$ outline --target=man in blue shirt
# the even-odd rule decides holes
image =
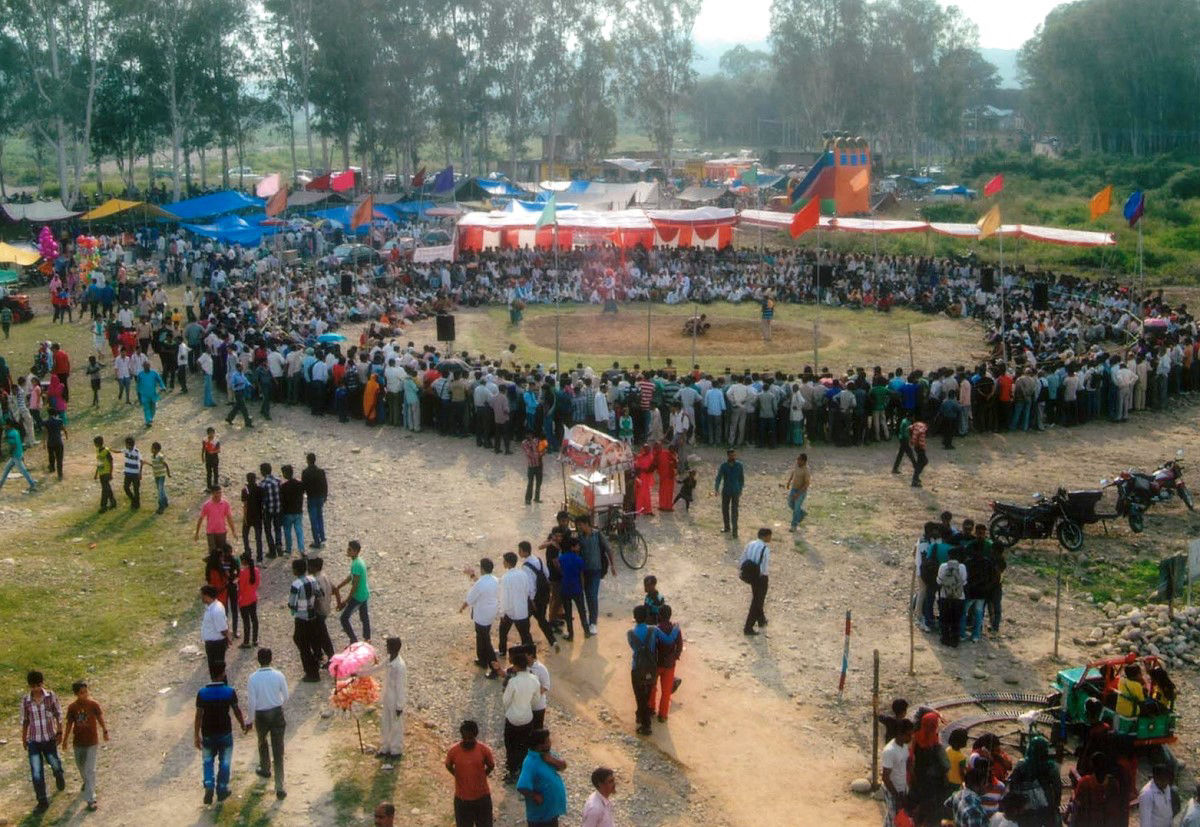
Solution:
[[[564,783],[559,773],[567,767],[566,762],[551,752],[550,732],[546,729],[539,729],[531,732],[529,749],[524,760],[516,785],[518,793],[524,798],[527,823],[530,827],[558,827],[560,817],[566,814],[566,793]]]
[[[731,533],[734,538],[738,538],[738,513],[740,496],[744,487],[744,469],[741,463],[737,461],[735,449],[728,449],[727,460],[719,466],[715,480],[714,495],[720,492],[723,523],[722,533]]]
[[[706,392],[703,399],[705,410],[703,437],[706,444],[714,444],[719,442],[724,433],[724,414],[727,408],[727,404],[723,386],[724,382],[722,378],[718,378],[715,385]]]
[[[634,626],[627,633],[627,640],[632,651],[631,668],[632,686],[636,704],[637,734],[650,735],[652,711],[650,700],[657,674],[657,650],[660,645],[673,646],[681,633],[677,624],[668,635],[656,626],[649,624],[649,609],[645,603],[633,608]]]
[[[233,732],[229,715],[232,710],[244,734],[250,727],[245,723],[235,690],[226,683],[224,665],[220,664],[214,679],[199,690],[196,697],[196,712],[194,722],[194,743],[196,748],[202,751],[202,763],[205,805],[212,803],[214,788],[219,801],[223,801],[230,796],[229,784],[233,747]],[[214,762],[218,764],[214,783]]]
[[[250,391],[250,382],[239,366],[235,366],[230,378],[230,388],[234,395],[234,405],[226,419],[227,423],[231,425],[238,414],[241,413],[246,428],[253,428],[246,404],[246,398]]]
[[[143,370],[136,378],[137,393],[143,408],[144,422],[147,427],[151,426],[155,417],[157,402],[159,398],[159,390],[167,390],[160,374],[152,369],[148,361],[143,364]]]

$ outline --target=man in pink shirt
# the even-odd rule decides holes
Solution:
[[[615,792],[616,786],[614,771],[606,767],[599,767],[593,771],[591,778],[595,791],[591,793],[584,807],[582,819],[582,827],[614,827],[613,806],[610,799]]]
[[[236,528],[232,520],[232,510],[229,502],[223,499],[221,486],[212,486],[210,500],[206,501],[200,510],[195,528],[194,539],[198,541],[201,522],[205,523],[208,548],[210,552],[219,551],[225,543],[227,535],[225,530],[228,526],[229,533],[236,537],[237,533]]]

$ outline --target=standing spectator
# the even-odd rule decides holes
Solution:
[[[257,613],[258,591],[260,584],[260,573],[251,554],[247,551],[241,555],[241,565],[237,573],[237,610],[241,615],[243,631],[243,641],[238,648],[248,649],[258,644],[259,623]]]
[[[153,425],[160,390],[167,390],[159,373],[153,370],[148,360],[143,363],[141,372],[136,376],[136,388],[140,402],[143,408],[144,422],[147,427]],[[64,400],[68,399],[64,393]]]
[[[525,492],[525,504],[529,505],[533,502],[541,502],[540,493],[543,477],[543,458],[546,451],[546,442],[538,437],[535,432],[529,432],[520,445],[527,462],[527,484]]]
[[[539,681],[540,692],[534,699],[531,706],[533,711],[533,725],[534,729],[544,728],[547,705],[547,695],[551,687],[551,681],[550,674],[546,666],[539,661],[537,655],[537,648],[535,644],[530,645],[521,647],[521,651],[525,653],[528,663],[528,669]]]
[[[751,601],[744,627],[744,635],[757,635],[755,626],[764,627],[768,625],[764,609],[768,586],[769,565],[770,553],[769,544],[772,538],[772,531],[768,528],[760,528],[757,533],[757,539],[747,544],[739,560],[740,578],[751,586]]]
[[[655,712],[656,702],[656,687],[658,691],[657,718],[660,723],[665,723],[668,719],[672,695],[682,681],[675,676],[675,668],[683,649],[683,636],[679,625],[671,622],[672,612],[670,605],[664,604],[658,608],[657,630],[661,632],[660,641],[664,638],[672,640],[670,644],[661,644],[656,647],[657,668],[656,679],[651,688],[648,704],[651,712]]]
[[[1058,764],[1051,759],[1047,740],[1040,736],[1033,736],[1029,741],[1024,757],[1016,764],[1007,781],[1009,792],[1023,796],[1026,804],[1019,820],[1020,824],[1032,827],[1056,827],[1060,823],[1059,814],[1062,789],[1062,782]]]
[[[323,559],[318,556],[308,558],[308,574],[316,581],[315,615],[313,621],[313,632],[319,659],[323,652],[324,660],[320,668],[325,668],[334,654],[334,649],[328,629],[328,618],[331,612],[333,596],[333,587],[328,575],[323,572]]]
[[[512,666],[503,691],[503,701],[505,716],[504,738],[506,755],[506,768],[505,783],[513,783],[521,769],[533,730],[533,714],[532,703],[541,690],[539,680],[527,670],[528,663],[525,653],[514,650],[510,659]]]
[[[558,565],[561,573],[560,600],[564,612],[567,631],[563,640],[573,641],[574,637],[573,608],[578,610],[581,626],[585,637],[592,637],[588,624],[588,612],[585,606],[584,591],[584,561],[577,552],[575,544],[564,544],[558,558]]]
[[[270,648],[260,648],[257,653],[259,668],[248,678],[248,712],[257,733],[259,761],[256,774],[263,778],[271,779],[273,766],[277,799],[282,800],[287,796],[284,787],[284,754],[286,723],[283,708],[289,697],[287,680],[281,672],[271,666],[273,654]]]
[[[405,738],[405,721],[404,714],[407,701],[407,673],[406,664],[400,653],[403,641],[397,637],[388,637],[385,642],[388,660],[379,668],[385,672],[384,688],[380,705],[381,743],[378,753],[384,760],[397,760],[403,755]]]
[[[714,496],[720,493],[723,524],[722,533],[731,533],[734,538],[738,538],[738,516],[740,497],[744,487],[744,467],[738,460],[736,451],[731,447],[727,452],[727,460],[719,466],[715,479]]]
[[[295,577],[290,587],[288,605],[294,620],[293,641],[297,648],[304,672],[303,682],[319,683],[319,668],[320,652],[313,626],[318,588],[316,581],[307,573],[307,562],[302,559],[292,560],[292,570]]]
[[[227,541],[226,527],[229,533],[236,538],[236,528],[232,520],[232,511],[230,503],[223,499],[221,486],[217,485],[211,488],[211,495],[201,508],[196,523],[194,533],[194,540],[198,541],[201,523],[205,524],[207,547],[210,552],[219,551]]]
[[[69,356],[66,351],[62,349],[59,343],[56,342],[51,344],[50,348],[52,357],[52,372],[59,380],[63,386],[63,397],[64,401],[69,401],[69,379],[71,366]]]
[[[130,510],[136,510],[140,508],[140,488],[144,464],[145,464],[140,452],[135,446],[135,439],[131,436],[127,436],[124,441],[125,448],[123,452],[123,469],[124,473],[123,490],[130,502]]]
[[[460,613],[469,607],[475,630],[476,652],[475,664],[488,669],[487,677],[492,680],[498,677],[497,665],[498,661],[490,639],[491,626],[499,611],[499,595],[500,583],[493,573],[494,565],[492,559],[484,558],[480,560],[480,573],[477,580],[475,573],[468,568],[467,573],[473,582],[459,611]]]
[[[201,626],[201,635],[210,675],[214,681],[223,673],[226,651],[232,641],[227,621],[225,607],[218,598],[219,594],[218,587],[211,585],[201,586],[200,594],[204,608]]]
[[[500,379],[498,386],[498,392],[490,396],[488,403],[491,411],[492,425],[491,436],[495,455],[501,453],[501,443],[503,440],[503,451],[505,455],[511,455],[512,434],[510,426],[510,412],[508,396],[508,383]]]
[[[31,493],[36,490],[36,482],[30,474],[24,463],[24,443],[15,422],[9,420],[4,429],[4,439],[9,453],[9,457],[0,473],[0,487],[2,487],[12,469],[15,467],[24,477],[28,484],[27,493]]]
[[[301,480],[307,500],[307,507],[312,538],[311,548],[321,549],[326,541],[323,508],[328,495],[328,484],[325,470],[316,465],[316,455],[309,452],[306,456],[306,465],[301,474]]]
[[[1171,768],[1164,764],[1155,764],[1152,769],[1152,778],[1144,785],[1139,794],[1138,799],[1139,824],[1143,827],[1171,827],[1174,816],[1174,800],[1177,794],[1172,784]]]
[[[2,330],[5,341],[10,338],[10,330],[13,320],[13,311],[7,304],[0,309],[0,330]]]
[[[255,535],[256,557],[257,562],[262,562],[263,556],[262,493],[257,483],[257,478],[254,472],[247,472],[246,477],[246,482],[241,491],[240,495],[243,506],[243,528],[242,532],[244,551],[248,556],[251,552],[249,538],[252,529]]]
[[[282,543],[281,528],[280,480],[272,475],[272,466],[268,463],[262,463],[259,470],[261,478],[258,484],[261,492],[262,515],[264,531],[267,537],[268,551],[267,558],[275,558],[281,551]]]
[[[575,523],[578,533],[579,552],[584,564],[584,588],[588,613],[586,629],[590,635],[596,634],[599,610],[598,602],[600,582],[607,572],[616,573],[615,561],[610,546],[603,534],[595,530],[588,515],[582,515],[576,519]]]
[[[113,470],[113,456],[111,450],[105,447],[103,436],[96,436],[93,441],[96,448],[96,467],[93,478],[99,480],[101,488],[101,497],[99,513],[103,514],[107,510],[116,507],[117,503],[111,485]]]
[[[45,767],[48,763],[55,778],[57,790],[62,791],[65,787],[65,778],[56,745],[60,742],[61,720],[61,710],[55,693],[44,687],[44,678],[42,672],[34,670],[27,673],[28,693],[22,698],[20,716],[22,746],[27,752],[32,782],[37,800],[37,811],[43,811],[49,807],[45,781]]]
[[[182,394],[188,394],[187,383],[187,377],[191,351],[185,339],[180,338],[177,348],[174,368],[176,380],[178,383]]]
[[[955,827],[985,827],[989,816],[984,808],[980,793],[987,783],[987,770],[983,767],[970,767],[964,775],[964,786],[953,794],[948,802],[952,808]]]
[[[648,623],[648,611],[646,605],[642,604],[634,607],[633,613],[634,625],[627,633],[627,640],[632,651],[631,680],[636,706],[637,734],[642,735],[651,735],[651,717],[652,713],[650,701],[657,675],[657,655],[658,637],[657,630]]]
[[[522,645],[532,644],[529,616],[530,592],[530,578],[525,570],[517,568],[518,556],[515,552],[506,552],[503,557],[505,573],[500,582],[501,597],[500,602],[501,612],[498,654],[502,658],[506,655],[508,633],[515,625]]]
[[[358,611],[363,631],[363,640],[370,642],[370,623],[367,604],[370,593],[367,580],[367,569],[361,557],[361,543],[356,540],[349,540],[346,555],[351,559],[349,576],[334,588],[334,595],[338,601],[338,608],[341,612],[340,622],[351,643],[355,643],[358,639],[353,630],[350,620],[354,611]],[[341,589],[350,585],[350,597],[343,603],[340,593]]]
[[[965,588],[967,584],[967,568],[958,558],[959,552],[956,547],[946,561],[939,566],[936,581],[939,598],[939,616],[942,644],[957,648],[960,638],[960,625],[965,599]]]
[[[921,474],[928,463],[926,451],[927,425],[919,421],[912,424],[909,433],[909,444],[916,457],[911,484],[912,487],[922,487],[920,479]]]
[[[153,442],[151,446],[152,453],[151,460],[152,472],[155,480],[157,495],[157,514],[161,514],[165,511],[169,504],[168,496],[166,492],[166,479],[171,476],[169,465],[166,460],[160,442]]]
[[[591,781],[595,789],[590,795],[586,802],[583,810],[581,827],[615,827],[611,798],[615,794],[616,786],[615,774],[613,770],[602,766],[595,769],[591,775]]]
[[[240,413],[243,418],[244,425],[247,429],[253,427],[247,408],[246,400],[251,388],[250,382],[235,361],[232,372],[229,376],[229,390],[233,395],[233,406],[226,419],[227,424],[232,425],[235,418]]]
[[[48,455],[50,473],[57,473],[57,478],[61,481],[63,477],[64,442],[68,437],[68,433],[61,415],[58,411],[52,410],[49,417],[45,422],[43,426],[45,430],[45,439]]]
[[[223,801],[231,795],[229,786],[233,749],[233,737],[230,711],[235,716],[244,733],[251,728],[245,723],[235,690],[226,681],[223,662],[219,672],[213,675],[213,680],[199,690],[196,697],[196,712],[194,722],[194,743],[196,748],[202,751],[202,766],[205,804],[212,804],[214,787],[218,801]],[[214,761],[217,766],[214,780]]]
[[[85,371],[88,377],[90,386],[92,393],[92,407],[99,407],[99,394],[101,386],[101,377],[102,369],[95,356],[89,356],[89,361]]]
[[[445,766],[455,779],[454,809],[455,827],[493,827],[493,811],[488,777],[495,768],[495,759],[491,749],[484,743],[477,740],[479,729],[475,721],[467,720],[460,725],[461,740],[448,751],[445,761]]]
[[[65,746],[74,732],[73,751],[75,760],[83,781],[83,790],[88,811],[97,810],[95,786],[95,774],[99,740],[98,728],[102,733],[104,741],[109,741],[109,735],[101,707],[90,696],[86,681],[76,681],[71,688],[76,699],[66,709],[66,721],[61,743]]]
[[[544,728],[531,732],[529,750],[523,761],[516,784],[518,793],[524,798],[527,824],[531,827],[558,827],[560,816],[565,815],[567,799],[565,787],[560,774],[567,766],[566,762],[551,752],[550,732]]]
[[[303,510],[304,486],[302,482],[294,478],[294,469],[289,463],[280,467],[284,479],[280,486],[280,505],[283,535],[285,542],[285,556],[290,556],[292,552],[292,536],[295,535],[297,551],[301,556],[305,555],[306,549],[303,536]]]
[[[800,453],[784,487],[789,489],[788,504],[792,513],[789,531],[793,533],[808,514],[803,507],[808,491],[811,480],[811,473],[808,466],[806,453]]]
[[[894,825],[897,813],[906,803],[908,791],[908,770],[909,750],[908,745],[912,736],[913,724],[910,719],[902,717],[896,721],[894,737],[886,744],[883,751],[881,776],[884,788],[885,816],[885,825]]]
[[[213,379],[214,361],[212,356],[206,349],[196,358],[196,363],[203,376],[203,406],[207,408],[217,407],[213,397]]]
[[[221,441],[216,436],[214,427],[208,427],[202,443],[201,455],[204,466],[206,479],[206,489],[211,491],[215,487],[220,486],[219,469]]]

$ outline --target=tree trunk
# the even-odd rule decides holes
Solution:
[[[98,196],[104,194],[104,188],[102,174],[102,164],[100,156],[96,155],[93,160],[94,160],[96,183],[96,191]],[[119,161],[119,152],[117,155]]]
[[[7,200],[7,196],[5,183],[3,159],[5,144],[3,136],[0,136],[0,200]]]
[[[343,129],[341,137],[342,163],[342,170],[349,169],[351,159],[350,138],[350,129],[347,127]]]

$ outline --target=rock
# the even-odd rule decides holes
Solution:
[[[179,649],[179,655],[186,657],[197,657],[201,654],[199,648],[195,645],[190,644],[184,646]]]
[[[857,778],[852,781],[850,785],[850,791],[862,795],[869,794],[872,790],[872,785],[870,780],[865,778]]]
[[[1016,675],[1011,674],[1003,676],[1004,683],[1012,685],[1018,685],[1020,682],[1020,677]]]
[[[981,680],[985,680],[989,677],[987,672],[981,669],[975,669],[972,674],[974,678]]]

